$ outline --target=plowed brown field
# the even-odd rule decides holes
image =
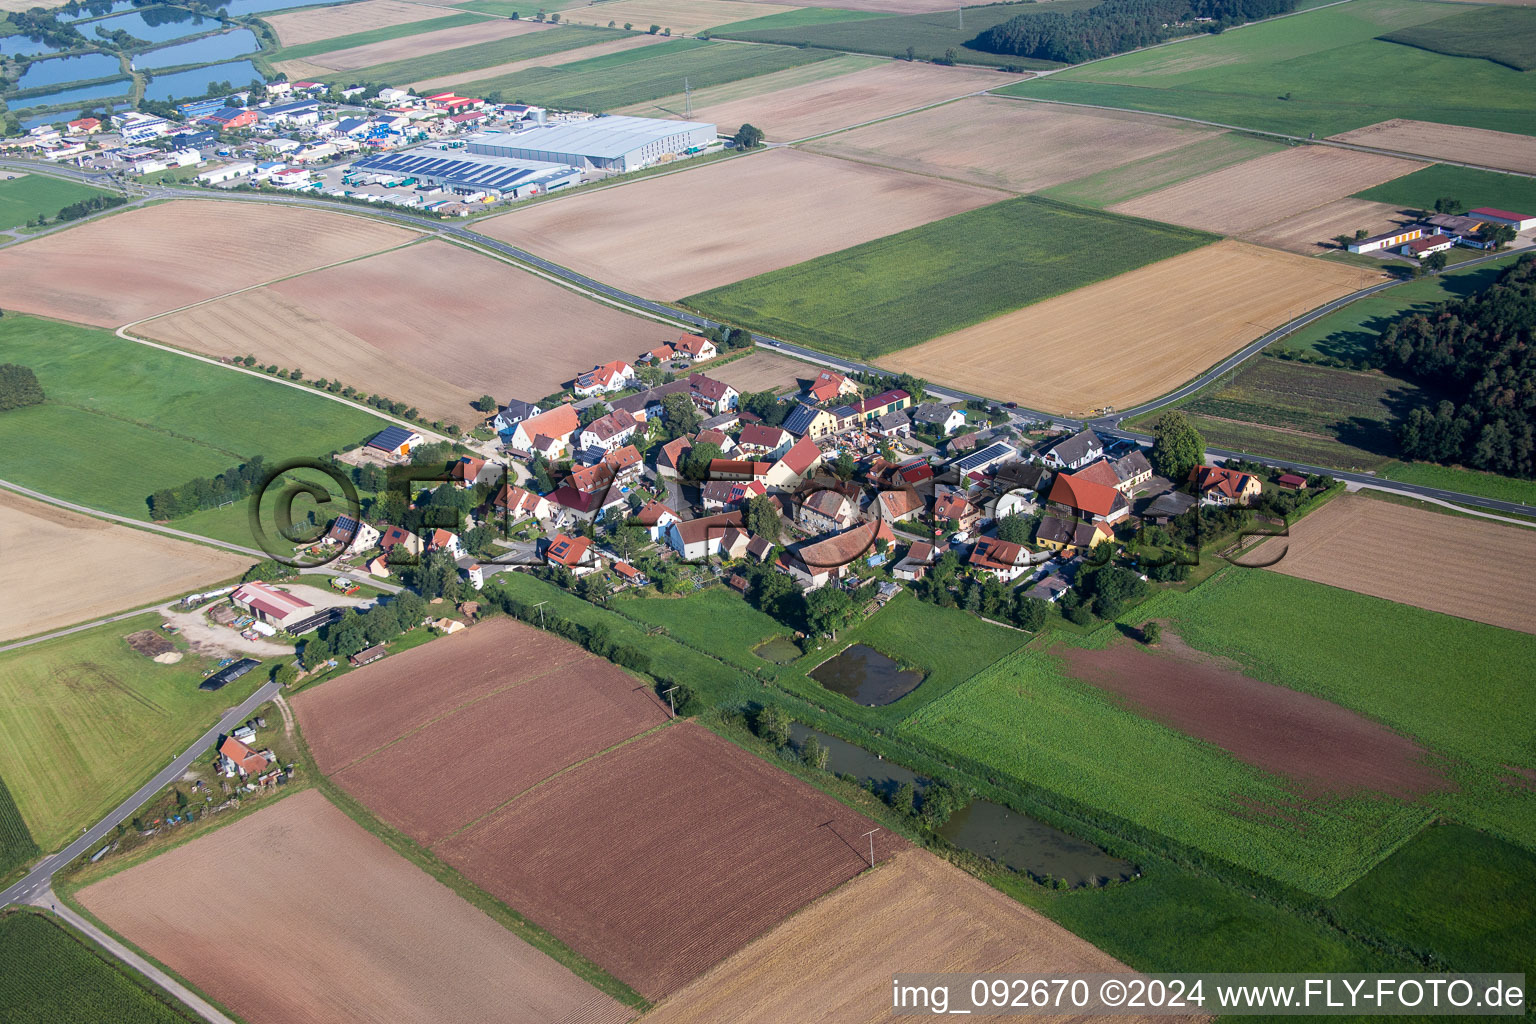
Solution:
[[[1536,560],[1536,529],[1453,516],[1358,495],[1346,495],[1334,500],[1290,527],[1290,537],[1266,542],[1250,558],[1256,564],[1285,552],[1273,571],[1417,607],[1529,633],[1536,633],[1536,577],[1529,569]]]
[[[1300,146],[1237,164],[1110,207],[1112,211],[1220,233],[1241,234],[1268,227],[1399,176],[1421,169],[1426,165],[1389,156],[1349,151],[1325,146]]]
[[[836,801],[691,722],[681,722],[634,741],[547,782],[480,823],[438,845],[437,852],[472,880],[650,998],[673,991],[826,891],[867,869],[865,832],[875,826]],[[882,831],[874,838],[877,861],[905,845]]]
[[[1333,140],[1452,161],[1465,161],[1527,174],[1536,174],[1536,139],[1531,136],[1451,125],[1401,119],[1395,119],[1332,136]]]
[[[464,425],[480,418],[468,405],[484,393],[535,401],[595,364],[618,358],[630,358],[676,335],[676,331],[586,298],[536,275],[460,247],[435,240],[285,281],[144,324],[139,333],[210,355],[254,355],[417,406],[431,418]]]
[[[304,62],[336,71],[352,71],[448,50],[545,30],[549,25],[531,20],[487,19],[481,22],[352,47],[306,58]],[[284,70],[285,62],[279,61],[274,67]]]
[[[301,693],[291,700],[319,771],[330,775],[373,751],[454,711],[523,681],[591,659],[591,655],[570,642],[506,618],[494,618],[439,642],[405,651]],[[390,694],[387,702],[378,698],[381,693]]]
[[[1165,633],[1158,652],[1149,652],[1145,646],[1120,639],[1101,649],[1058,647],[1072,675],[1116,695],[1138,711],[1171,728],[1219,746],[1238,759],[1275,774],[1297,779],[1311,796],[1354,794],[1364,790],[1391,794],[1410,800],[1426,792],[1451,788],[1451,784],[1427,763],[1429,753],[1411,740],[1370,719],[1325,699],[1247,677],[1235,663],[1191,649],[1172,633]]]
[[[728,384],[743,394],[766,390],[781,392],[787,389],[798,389],[800,382],[813,380],[820,367],[765,349],[760,349],[748,357],[705,371],[711,376]]]
[[[121,611],[238,575],[250,566],[250,557],[110,523],[0,490],[0,592],[8,596],[0,602],[0,639],[18,638]],[[102,586],[96,575],[103,566],[113,566],[111,586]]]
[[[785,149],[777,149],[674,174],[648,178],[617,187],[556,199],[480,222],[480,230],[607,283],[647,297],[671,301],[914,227],[1005,198],[999,193]]]
[[[418,234],[361,217],[267,204],[192,199],[145,207],[91,222],[0,251],[0,309],[21,311],[99,326],[117,326],[239,289],[403,244]]]
[[[647,1024],[779,1024],[786,1021],[836,1021],[842,1024],[864,1024],[912,1018],[891,1016],[891,975],[934,972],[1030,974],[1129,973],[1128,967],[1061,927],[927,851],[912,849],[829,894],[664,1001],[646,1017]],[[1061,1024],[1081,1017],[1044,1016],[1033,1019]],[[1126,1024],[1144,1024],[1154,1018],[1127,1016]],[[1203,1018],[1159,1017],[1171,1022]]]
[[[453,711],[356,762],[335,776],[336,782],[382,818],[425,845],[431,845],[458,828],[471,823],[556,772],[668,720],[668,712],[649,686],[595,655],[549,668],[536,659],[520,665],[517,657],[504,652],[495,659],[505,673],[508,689]],[[388,702],[393,696],[375,681],[369,692],[372,699]]]
[[[1310,309],[1383,278],[1380,272],[1225,240],[1077,290],[879,359],[882,366],[1049,411],[1082,413],[1107,405],[1123,409],[1174,389],[1254,338]],[[1169,301],[1169,296],[1187,296],[1186,301]]]
[[[807,144],[808,150],[919,173],[1029,193],[1183,146],[1211,136],[1216,130],[1138,114],[1070,108],[994,97],[975,97],[861,128]]]
[[[276,31],[282,46],[293,46],[375,29],[442,17],[450,13],[441,7],[395,0],[365,0],[361,2],[263,15],[263,19]]]
[[[399,856],[310,789],[83,889],[80,901],[110,927],[251,1024],[482,1024],[486,1022],[600,1024],[629,1020],[634,1012],[590,986]]]
[[[1244,240],[1306,255],[1314,255],[1337,248],[1334,237],[1343,234],[1352,236],[1361,229],[1372,235],[1385,232],[1407,222],[1396,206],[1351,198],[1344,198],[1244,234]]]

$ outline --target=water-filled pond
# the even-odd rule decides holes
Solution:
[[[1062,879],[1072,886],[1086,885],[1096,880],[1127,880],[1136,876],[1135,865],[1110,855],[1092,844],[1000,805],[986,801],[976,801],[954,813],[940,831],[942,836],[957,847],[997,861],[1017,871]]]
[[[154,69],[219,61],[255,52],[260,48],[259,42],[253,32],[247,29],[239,29],[234,31],[200,38],[149,51],[134,57],[135,65],[139,68]]]
[[[823,686],[864,706],[881,706],[890,704],[916,689],[925,676],[919,671],[903,669],[897,662],[875,649],[863,644],[855,644],[810,672],[810,676]]]
[[[237,89],[263,80],[249,59],[204,67],[155,77],[146,88],[146,99],[169,101],[206,95],[212,83],[227,81]]]
[[[56,20],[63,22],[74,22],[89,18],[99,18],[107,15],[133,9],[132,0],[115,0],[111,3],[99,3],[92,6],[81,7],[74,14],[66,13],[62,8],[55,13]]]
[[[232,0],[221,7],[231,17],[236,17],[327,3],[333,0]]]
[[[59,48],[40,39],[32,39],[25,35],[18,35],[0,37],[0,54],[7,57],[24,56],[35,56],[41,54],[58,52]]]
[[[79,55],[46,59],[30,63],[19,79],[17,87],[24,90],[103,78],[121,73],[121,65],[117,57],[101,53],[88,53]]]
[[[828,770],[839,775],[852,775],[862,783],[872,783],[876,792],[887,798],[904,784],[910,782],[920,794],[930,781],[906,767],[883,759],[870,751],[841,739],[812,729],[797,722],[792,725],[791,732],[792,741],[798,749],[813,735],[828,752]]]
[[[63,89],[41,94],[24,99],[13,99],[9,101],[9,106],[12,111],[28,110],[47,105],[70,103],[80,103],[107,98],[126,97],[132,92],[132,79],[125,79],[88,86]]]
[[[177,8],[160,6],[104,19],[80,26],[81,32],[89,38],[122,30],[135,38],[149,43],[166,42],[215,29],[220,24],[217,20]]]
[[[753,649],[753,653],[764,660],[777,664],[788,664],[799,659],[802,653],[798,644],[786,637],[774,637],[758,645]]]

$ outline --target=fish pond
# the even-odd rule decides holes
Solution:
[[[248,59],[204,67],[155,77],[146,88],[145,97],[150,100],[170,101],[184,98],[201,97],[207,94],[214,83],[227,82],[235,89],[262,81],[262,77]]]
[[[253,32],[246,28],[200,38],[143,53],[134,58],[137,67],[151,69],[192,65],[224,60],[255,52],[260,48],[259,42]]]
[[[21,99],[12,99],[7,102],[12,111],[27,110],[49,105],[81,103],[107,98],[128,97],[132,90],[132,79],[123,79],[94,85],[57,90]]]
[[[177,8],[159,6],[112,17],[81,26],[81,30],[87,37],[105,35],[120,30],[137,39],[149,43],[166,42],[217,29],[221,23],[217,20]]]
[[[40,39],[34,39],[22,34],[0,37],[0,56],[10,57],[23,56],[33,57],[37,55],[59,52],[60,48]]]
[[[1072,887],[1134,878],[1138,872],[1132,863],[1110,855],[1096,846],[999,804],[986,801],[975,801],[952,814],[939,833],[953,845],[1039,879],[1060,879]]]
[[[17,88],[22,90],[61,85],[104,78],[122,73],[120,61],[116,56],[100,53],[88,53],[78,55],[46,59],[31,62],[18,80]]]
[[[899,663],[877,650],[864,644],[855,644],[811,671],[809,675],[824,687],[865,706],[882,706],[891,704],[915,690],[924,678],[923,672],[901,668]]]

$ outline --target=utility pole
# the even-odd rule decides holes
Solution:
[[[691,87],[689,78],[685,76],[685,117],[691,117]]]
[[[539,610],[540,616],[540,628],[544,629],[544,615],[543,608],[547,601],[541,601],[534,606]]]
[[[873,835],[882,830],[879,828],[875,828],[863,835],[869,840],[869,861],[871,869],[875,866],[875,862],[873,846]]]
[[[963,31],[963,6],[957,9],[958,19],[958,28]]]
[[[664,695],[668,697],[669,703],[671,707],[671,715],[674,719],[676,717],[675,700],[672,695],[677,688],[675,685],[664,691]]]

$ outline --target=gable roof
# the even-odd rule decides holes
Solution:
[[[709,377],[702,373],[691,373],[687,380],[690,390],[709,399],[713,402],[718,402],[726,398],[733,389],[728,384]]]
[[[591,544],[591,539],[585,536],[571,537],[559,532],[546,550],[546,559],[569,568],[580,566]]]
[[[899,401],[905,400],[911,397],[909,393],[901,389],[890,389],[881,393],[854,403],[853,408],[855,412],[862,415],[884,407]]]
[[[824,415],[825,411],[801,402],[788,414],[783,422],[783,429],[798,435],[804,435],[810,430],[818,416]]]
[[[452,479],[467,483],[474,483],[485,464],[485,460],[471,456],[462,456],[454,466],[451,475]]]
[[[1109,462],[1104,460],[1099,460],[1077,471],[1073,475],[1074,479],[1079,482],[1085,481],[1113,488],[1122,480]]]
[[[894,540],[888,524],[881,521],[875,521],[854,526],[838,534],[800,546],[795,552],[796,557],[807,567],[813,569],[837,568],[848,564],[868,550],[872,549],[877,539]]]
[[[408,443],[414,438],[419,436],[415,432],[401,426],[391,425],[380,431],[369,440],[368,447],[390,452],[397,450],[402,445]]]
[[[1228,497],[1237,497],[1254,482],[1258,479],[1252,475],[1223,467],[1201,466],[1192,471],[1192,475],[1200,492],[1216,491]]]
[[[924,504],[922,497],[908,490],[883,490],[878,493],[877,500],[883,517],[889,519],[898,519],[922,508]]]
[[[611,484],[614,476],[613,468],[604,461],[592,465],[574,468],[565,483],[583,494],[591,494]]]
[[[812,439],[803,437],[779,458],[779,463],[783,465],[797,476],[802,476],[811,469],[822,456],[822,452]]]
[[[494,501],[494,506],[506,509],[510,512],[518,512],[525,511],[533,513],[542,499],[523,488],[504,484]]]
[[[1139,448],[1133,450],[1124,456],[1114,461],[1113,468],[1121,483],[1138,476],[1149,475],[1153,470],[1145,454]]]
[[[620,409],[609,413],[590,423],[582,430],[584,434],[589,432],[593,434],[601,441],[605,441],[628,430],[634,429],[638,423],[628,410]]]
[[[1049,495],[1049,501],[1096,515],[1107,516],[1124,504],[1124,497],[1112,487],[1079,478],[1081,474],[1062,472],[1057,475]]]
[[[958,520],[974,509],[965,495],[959,492],[951,492],[940,497],[936,500],[933,514],[936,519]]]
[[[685,436],[680,436],[662,446],[657,457],[657,465],[662,466],[678,467],[684,454],[694,446],[692,440]]]
[[[1053,471],[1042,465],[1014,461],[1001,464],[994,469],[994,478],[996,483],[1007,488],[1019,488],[1037,491],[1050,481]]]
[[[685,546],[704,541],[713,536],[721,536],[727,526],[741,527],[744,523],[743,513],[739,510],[734,511],[677,522],[674,526]]]
[[[628,469],[641,463],[641,456],[634,444],[628,444],[605,454],[602,461],[617,473]]]
[[[978,540],[969,557],[970,564],[983,569],[1007,569],[1016,567],[1027,558],[1027,549],[1017,543],[1004,541],[990,537],[983,537]]]
[[[1092,430],[1085,429],[1048,449],[1049,453],[1054,454],[1062,463],[1070,464],[1087,457],[1091,451],[1102,448],[1102,442]]]
[[[917,406],[911,411],[912,419],[919,422],[936,425],[942,425],[957,411],[954,407],[938,403],[926,403]]]
[[[664,516],[674,519],[679,519],[677,513],[668,506],[657,500],[652,500],[644,505],[636,514],[634,518],[643,526],[656,526]]]
[[[752,460],[712,459],[709,464],[709,471],[712,476],[716,474],[748,475],[754,477],[759,477],[764,475],[771,469],[772,463]]]
[[[742,429],[738,439],[738,444],[744,446],[753,446],[771,450],[780,446],[789,435],[780,427],[768,426],[764,424],[749,424]]]
[[[541,434],[552,439],[562,439],[568,437],[580,427],[579,416],[574,407],[568,404],[564,404],[526,419],[519,424],[519,428],[530,438]]]

